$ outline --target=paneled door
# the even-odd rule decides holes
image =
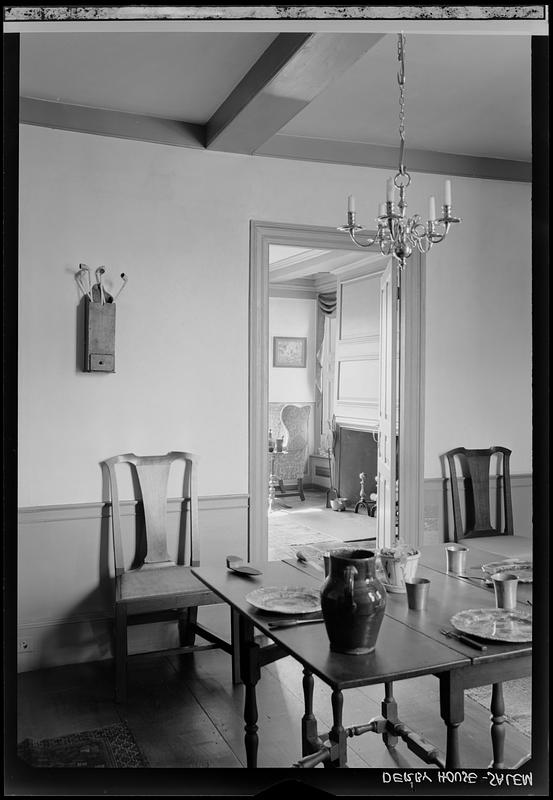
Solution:
[[[338,281],[335,357],[335,387],[334,410],[336,422],[341,425],[376,431],[378,423],[379,389],[380,312],[379,307],[380,277],[382,270],[381,266],[377,272],[346,277]]]

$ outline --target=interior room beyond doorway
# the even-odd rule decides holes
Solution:
[[[358,252],[269,244],[269,316],[268,435],[274,448],[288,445],[288,434],[280,414],[286,406],[293,405],[305,410],[305,446],[300,479],[305,487],[304,500],[294,492],[297,477],[288,471],[284,485],[272,481],[271,472],[278,474],[282,456],[269,453],[268,466],[269,495],[268,522],[269,558],[291,557],[298,548],[342,541],[376,540],[376,520],[363,505],[355,512],[362,493],[359,466],[334,459],[335,447],[340,430],[347,422],[336,384],[338,369],[342,366],[342,393],[345,385],[350,395],[370,400],[353,408],[349,427],[360,428],[354,435],[365,436],[372,446],[362,446],[364,457],[361,468],[366,471],[366,497],[376,497],[376,438],[379,390],[378,358],[380,318],[379,306],[381,265],[375,262],[375,255]],[[345,340],[364,342],[367,357],[363,362],[349,358],[340,365],[336,355]],[[343,510],[338,513],[329,506],[327,492],[332,489],[336,495],[346,486],[348,496],[343,499]],[[289,362],[280,360],[276,349],[280,342],[298,348],[296,361],[292,350]],[[342,307],[337,311],[338,298],[342,298]],[[341,424],[336,424],[336,410]],[[270,482],[274,485],[272,500]]]

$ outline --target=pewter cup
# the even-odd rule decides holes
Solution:
[[[447,566],[447,571],[453,573],[460,575],[465,575],[466,555],[469,549],[462,545],[456,544],[446,546]]]
[[[491,576],[493,581],[496,601],[496,607],[507,610],[512,610],[516,608],[517,600],[518,577],[510,573],[496,573]]]
[[[413,610],[420,611],[426,609],[428,593],[430,584],[430,580],[425,578],[414,578],[412,579],[406,579],[405,584],[407,596],[408,607]]]

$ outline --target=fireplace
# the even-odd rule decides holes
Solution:
[[[347,507],[354,506],[359,499],[360,491],[360,473],[366,473],[365,488],[365,493],[367,501],[371,493],[376,492],[377,461],[377,453],[378,447],[377,434],[369,430],[363,430],[337,424],[336,429],[335,460],[335,475],[336,487],[340,497],[348,498]]]

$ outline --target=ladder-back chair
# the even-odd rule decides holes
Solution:
[[[197,456],[187,452],[173,451],[161,456],[137,456],[132,453],[114,456],[101,462],[109,477],[115,572],[115,647],[116,701],[125,702],[127,694],[127,660],[138,653],[128,654],[127,626],[170,620],[178,622],[178,647],[157,651],[156,655],[194,652],[200,650],[219,648],[232,655],[233,680],[237,682],[237,656],[233,645],[200,625],[197,620],[198,606],[221,603],[219,598],[208,590],[191,572],[191,568],[199,565],[197,470]],[[184,470],[182,496],[171,500],[172,519],[169,532],[167,515],[169,477],[176,462],[184,462]],[[122,473],[125,468],[132,484],[137,513],[122,518],[120,496]],[[195,645],[196,634],[207,640],[210,644]],[[236,629],[236,619],[231,615],[231,641]],[[133,519],[137,525],[127,523]]]

